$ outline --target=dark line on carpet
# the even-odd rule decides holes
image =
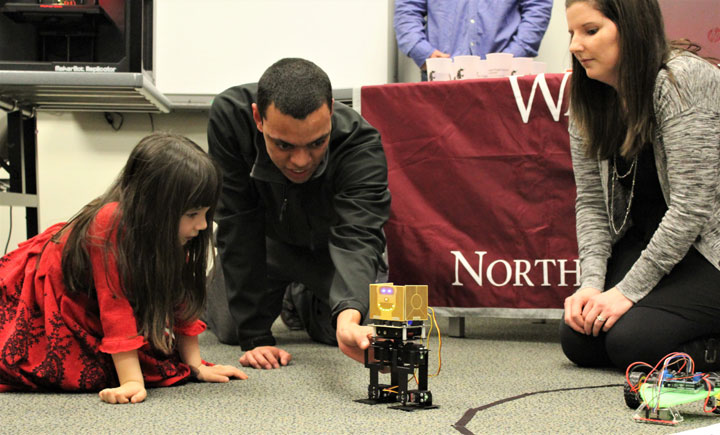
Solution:
[[[541,394],[577,390],[592,389],[624,386],[624,384],[609,384],[607,385],[603,385],[579,387],[573,387],[539,391],[526,393],[489,403],[476,408],[472,408],[465,412],[464,415],[452,426],[460,433],[467,435],[474,435],[466,426],[478,412],[504,403],[524,398],[529,396]]]

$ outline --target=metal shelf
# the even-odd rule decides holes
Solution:
[[[21,71],[8,70],[0,72],[0,106],[6,110],[21,109],[27,114],[34,110],[77,111],[156,112],[168,113],[172,110],[208,110],[215,95],[207,94],[162,94],[148,77],[141,73],[102,73],[80,72],[38,71]],[[334,100],[353,106],[352,89],[333,89]]]
[[[24,110],[91,111],[144,112],[161,112],[166,113],[171,110],[171,102],[157,90],[151,80],[142,73],[102,73],[80,72],[30,71],[0,71],[0,99],[4,108],[9,109],[16,108]]]
[[[8,192],[0,191],[0,205],[16,206],[27,207],[38,207],[38,196],[34,194],[29,194]]]

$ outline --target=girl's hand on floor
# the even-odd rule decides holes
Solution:
[[[135,381],[129,381],[119,387],[113,388],[107,388],[100,391],[99,396],[103,402],[114,404],[137,403],[144,401],[147,395],[147,393],[143,383]]]

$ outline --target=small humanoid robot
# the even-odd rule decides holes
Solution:
[[[427,285],[415,285],[397,286],[390,283],[370,284],[370,325],[374,329],[370,347],[365,352],[365,365],[370,371],[370,383],[368,387],[368,399],[361,399],[356,402],[369,404],[388,403],[400,403],[392,408],[408,411],[437,408],[432,402],[432,395],[428,388],[428,350],[422,343],[422,339],[426,337],[425,322],[428,318],[427,295],[428,289]],[[379,374],[390,372],[390,384],[379,384]],[[408,390],[408,378],[416,375],[417,389]],[[412,342],[420,338],[420,344]],[[370,362],[370,350],[374,357]]]

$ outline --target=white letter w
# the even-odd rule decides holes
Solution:
[[[555,122],[559,121],[560,114],[566,82],[571,73],[567,71],[562,80],[557,99],[557,105],[550,92],[549,88],[545,79],[545,74],[538,74],[533,83],[527,106],[525,106],[521,91],[517,82],[517,76],[510,76],[509,78],[518,109],[524,123],[528,123],[530,113],[536,89],[539,86],[544,97],[546,104],[552,115]]]

